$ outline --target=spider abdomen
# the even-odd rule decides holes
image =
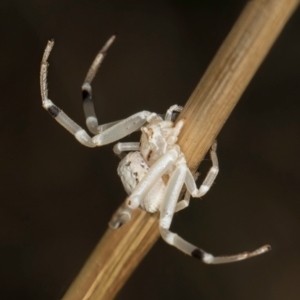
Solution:
[[[149,167],[145,161],[143,157],[139,151],[134,152],[130,152],[123,158],[119,164],[117,171],[120,177],[123,184],[124,188],[128,195],[130,195],[148,171]],[[141,204],[141,208],[151,213],[153,213],[159,210],[161,202],[163,198],[165,187],[165,185],[162,179],[160,177],[147,194],[143,200]]]

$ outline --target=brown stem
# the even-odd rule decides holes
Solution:
[[[179,118],[184,118],[186,122],[179,139],[179,144],[187,159],[189,167],[194,171],[216,137],[251,79],[289,18],[297,6],[300,0],[257,0],[249,2],[213,60],[202,79],[191,96]],[[63,298],[63,300],[92,300],[113,299],[139,263],[155,242],[159,236],[157,220],[158,216],[148,214],[138,209],[129,223],[117,230],[108,229],[81,271]]]

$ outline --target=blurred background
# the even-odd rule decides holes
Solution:
[[[60,299],[105,231],[112,214],[126,196],[116,172],[118,158],[113,154],[111,145],[95,149],[85,148],[53,120],[42,107],[39,89],[39,68],[44,48],[49,38],[55,38],[56,43],[50,58],[49,83],[49,97],[81,125],[85,126],[81,98],[81,84],[96,53],[113,33],[118,32],[118,37],[108,54],[93,85],[96,109],[100,123],[118,120],[144,109],[162,113],[174,103],[184,105],[245,5],[246,1],[236,0],[164,0],[157,1],[115,0],[47,0],[1,0],[0,5],[1,54],[0,61],[1,106],[0,111],[1,156],[0,243],[0,299]],[[300,174],[299,138],[300,134],[300,9],[290,20],[242,97],[218,137],[218,153],[221,169],[213,189],[201,200],[194,200],[188,209],[176,214],[171,229],[191,242],[216,255],[231,254],[254,249],[268,243],[274,248],[270,253],[239,263],[216,266],[207,266],[183,254],[159,240],[118,295],[116,299],[226,299],[261,300],[300,299]],[[210,161],[206,159],[200,172],[204,173]],[[139,135],[134,134],[126,140],[138,141]]]

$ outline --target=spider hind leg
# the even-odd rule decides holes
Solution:
[[[160,226],[160,232],[162,237],[168,244],[172,245],[181,251],[207,264],[216,264],[229,263],[238,261],[246,259],[265,253],[271,249],[269,245],[264,246],[259,248],[252,252],[246,252],[234,255],[226,256],[215,256],[201,249],[186,241],[176,234],[170,231],[170,228],[174,213],[176,209],[177,201],[178,198],[183,185],[185,183],[187,175],[191,173],[185,164],[179,164],[173,173],[169,181],[167,186],[164,200],[161,207],[160,220],[159,224]]]

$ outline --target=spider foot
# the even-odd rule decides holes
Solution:
[[[112,218],[109,223],[109,227],[113,229],[117,229],[126,223],[131,219],[132,211],[131,209],[124,205],[122,205],[114,214],[112,217]]]
[[[270,245],[266,245],[257,249],[252,252],[246,252],[234,255],[226,256],[213,256],[212,254],[208,253],[201,249],[197,248],[196,248],[192,251],[191,256],[202,261],[207,264],[219,264],[230,263],[239,261],[247,259],[267,252],[271,250],[271,246]]]

